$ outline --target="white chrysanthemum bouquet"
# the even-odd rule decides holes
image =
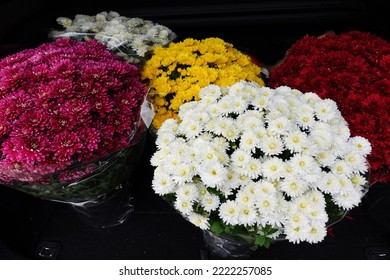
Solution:
[[[314,93],[305,93],[286,87],[275,88],[261,87],[257,83],[241,81],[229,87],[210,85],[200,89],[200,100],[183,104],[179,110],[180,121],[168,118],[158,131],[156,143],[157,149],[150,161],[155,168],[152,186],[156,193],[171,201],[174,206],[184,217],[197,226],[218,235],[222,233],[238,236],[251,237],[253,244],[268,247],[274,238],[282,237],[294,243],[306,242],[315,243],[322,241],[327,233],[327,226],[343,217],[347,211],[358,205],[368,188],[367,179],[369,168],[366,159],[371,150],[371,144],[363,137],[351,136],[346,122],[341,115],[334,101],[321,98]]]
[[[63,17],[57,18],[57,23],[62,26],[65,30],[53,30],[49,35],[54,38],[61,37],[67,37],[84,41],[93,39],[101,42],[107,46],[110,50],[116,53],[128,62],[135,64],[140,64],[155,46],[166,46],[176,38],[176,34],[172,30],[167,27],[149,20],[145,20],[141,18],[129,18],[121,15],[114,11],[106,12],[104,11],[92,16],[81,14],[77,14],[74,19]]]

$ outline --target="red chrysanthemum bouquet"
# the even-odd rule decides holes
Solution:
[[[147,89],[140,80],[140,74],[138,68],[109,51],[106,46],[95,40],[83,42],[67,39],[58,39],[53,42],[43,44],[33,49],[28,49],[6,57],[0,61],[0,183],[44,199],[74,203],[83,203],[100,199],[123,184],[143,146],[143,140],[146,130],[140,120],[140,108],[146,94]]]
[[[333,99],[338,105],[344,117],[347,121],[352,135],[360,135],[368,139],[372,146],[372,153],[367,157],[372,171],[371,182],[390,182],[390,150],[388,146],[390,139],[390,57],[390,42],[367,32],[352,31],[347,33],[337,35],[333,34],[319,37],[305,36],[293,44],[289,50],[284,60],[270,75],[269,83],[271,87],[286,85],[300,90],[304,92],[315,92],[322,98]]]

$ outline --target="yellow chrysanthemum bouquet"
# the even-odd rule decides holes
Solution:
[[[199,100],[198,92],[202,88],[210,84],[214,84],[224,87],[230,86],[240,80],[255,81],[261,86],[265,85],[263,81],[260,77],[261,68],[253,62],[250,57],[237,49],[231,44],[219,38],[212,37],[200,40],[189,38],[176,43],[172,42],[166,47],[159,46],[154,49],[153,54],[143,67],[142,72],[142,79],[150,88],[150,101],[153,105],[155,113],[152,124],[153,128],[158,130],[164,120],[171,118],[177,119],[179,106],[186,102]]]

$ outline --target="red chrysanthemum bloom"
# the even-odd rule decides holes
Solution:
[[[330,34],[318,38],[313,36],[305,36],[293,44],[289,50],[283,62],[270,74],[269,85],[274,88],[284,85],[301,90],[303,92],[315,92],[322,98],[329,98],[335,101],[344,117],[349,124],[350,130],[353,135],[359,135],[368,139],[372,146],[372,153],[367,157],[372,170],[372,182],[378,181],[385,182],[390,181],[390,161],[388,145],[390,141],[390,75],[390,42],[366,32],[354,31],[338,35]]]
[[[120,57],[108,50],[104,44],[94,40],[83,42],[63,38],[3,58],[0,62],[0,181],[4,183],[12,183],[12,181],[37,182],[48,182],[48,177],[54,173],[62,174],[63,170],[81,164],[86,164],[131,145],[131,138],[137,127],[141,105],[148,89],[140,80],[139,68],[124,61]],[[73,178],[78,174],[86,174],[87,169],[80,172],[73,170],[71,175],[62,177]],[[125,107],[121,101],[125,100]]]

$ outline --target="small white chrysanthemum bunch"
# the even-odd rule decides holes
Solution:
[[[162,25],[154,23],[149,20],[144,20],[140,18],[127,18],[114,11],[102,12],[92,16],[80,14],[76,15],[73,20],[66,17],[61,17],[57,18],[57,23],[64,27],[64,31],[55,31],[51,32],[50,36],[55,37],[66,37],[85,40],[94,39],[103,43],[111,50],[115,52],[129,62],[137,64],[150,51],[156,46],[166,46],[176,38],[176,34],[168,28]]]
[[[202,229],[220,233],[224,232],[251,235],[262,244],[259,237],[275,238],[281,235],[293,243],[305,242],[314,243],[322,241],[326,235],[326,228],[333,219],[359,204],[367,189],[367,174],[369,168],[366,159],[371,150],[371,144],[363,137],[351,137],[347,124],[341,115],[335,102],[328,99],[324,100],[314,93],[305,93],[286,87],[275,88],[261,87],[257,83],[241,81],[227,88],[211,85],[200,90],[200,100],[186,103],[181,106],[179,112],[180,121],[168,118],[157,132],[156,151],[150,160],[155,169],[152,186],[157,194],[173,200],[174,207],[190,221]]]

